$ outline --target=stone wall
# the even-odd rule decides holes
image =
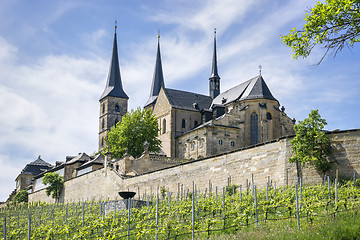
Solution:
[[[257,146],[213,157],[195,161],[129,178],[124,179],[110,169],[100,169],[65,182],[65,189],[61,197],[61,202],[108,199],[119,199],[117,192],[129,190],[139,192],[141,197],[146,192],[147,195],[156,193],[159,188],[164,187],[165,189],[175,193],[180,189],[191,189],[193,180],[202,193],[209,186],[209,180],[214,190],[215,186],[222,187],[227,186],[229,177],[231,177],[231,182],[238,185],[241,184],[245,189],[245,183],[251,183],[253,177],[255,185],[261,188],[265,187],[266,182],[268,178],[278,185],[294,184],[297,178],[295,165],[286,162],[291,155],[291,149],[290,138],[283,138],[269,143],[256,145]],[[331,160],[335,163],[331,173],[333,176],[337,168],[340,176],[353,176],[354,171],[360,174],[360,129],[333,133],[329,134],[332,144]],[[317,172],[312,168],[303,168],[303,178],[305,183],[318,183],[322,181],[322,174]],[[47,197],[43,189],[29,195],[29,201],[53,201]],[[135,197],[138,198],[139,194]]]

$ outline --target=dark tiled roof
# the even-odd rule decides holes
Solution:
[[[160,50],[160,44],[158,40],[157,54],[156,57],[156,61],[154,73],[153,77],[151,90],[150,92],[150,96],[148,100],[145,105],[145,107],[155,102],[160,91],[160,89],[165,87],[164,82],[163,72],[162,67],[161,57]]]
[[[277,101],[273,96],[264,80],[261,75],[251,80],[249,87],[251,88],[249,88],[250,92],[249,91],[248,95],[246,90],[245,93],[243,97],[241,98],[250,99],[268,99]]]
[[[116,34],[115,32],[114,39],[112,57],[107,80],[106,87],[103,93],[100,98],[100,100],[107,96],[111,96],[116,97],[128,99],[129,98],[124,91],[122,85],[120,72],[118,56],[117,41]]]
[[[212,105],[223,105],[227,104],[236,100],[255,99],[268,99],[277,101],[273,96],[270,91],[261,75],[255,77],[236,86],[220,94],[213,100]]]
[[[164,90],[167,97],[171,105],[176,108],[195,111],[200,111],[203,109],[209,109],[210,106],[212,101],[211,97],[195,93],[165,88]]]
[[[41,159],[40,155],[37,160],[34,161],[29,164],[30,165],[42,166],[53,167],[50,163],[48,163]]]
[[[68,161],[65,162],[65,164],[71,164],[79,161],[81,162],[85,162],[90,160],[90,157],[85,153],[79,153],[79,154]]]
[[[66,165],[75,163],[76,162],[85,162],[90,160],[90,157],[85,153],[79,153],[78,155],[70,159],[65,162]]]
[[[40,158],[40,156],[39,155],[38,159],[26,165],[22,171],[21,174],[28,175],[37,175],[53,167],[52,165],[46,162]]]
[[[93,159],[83,164],[76,169],[82,169],[95,164],[99,165],[104,163],[104,161],[105,157],[101,154],[100,154]]]

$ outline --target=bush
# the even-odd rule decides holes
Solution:
[[[26,190],[22,190],[18,192],[15,196],[13,200],[13,202],[17,203],[21,203],[22,202],[27,203],[28,201],[28,192]]]

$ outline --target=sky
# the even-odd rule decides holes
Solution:
[[[299,120],[306,118],[312,109],[318,109],[321,116],[327,120],[326,130],[339,129],[343,130],[359,128],[360,111],[356,100],[360,91],[359,66],[360,46],[344,50],[335,57],[326,57],[320,65],[316,66],[323,53],[322,48],[315,49],[310,58],[293,60],[291,49],[283,45],[280,36],[287,34],[292,27],[302,28],[304,15],[316,2],[312,0],[256,0],[252,1],[246,0],[154,0],[142,1],[110,0],[106,1],[86,0],[64,0],[58,1],[36,0],[9,0],[0,2],[0,200],[4,202],[15,187],[15,180],[25,165],[37,159],[39,155],[47,162],[64,161],[65,157],[85,152],[89,155],[97,151],[98,139],[99,98],[105,87],[111,56],[115,19],[118,25],[117,33],[120,67],[123,87],[129,98],[129,109],[142,108],[149,96],[155,63],[158,29],[161,36],[160,41],[165,87],[208,95],[208,81],[211,71],[214,27],[217,29],[218,67],[222,92],[260,74],[258,65],[262,65],[262,75],[275,98],[284,106],[289,117]]]

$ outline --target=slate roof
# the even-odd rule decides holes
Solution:
[[[151,91],[150,92],[150,96],[148,100],[145,105],[145,107],[155,102],[159,93],[161,88],[165,88],[164,81],[162,66],[160,50],[159,36],[158,38],[158,42],[157,51],[156,60],[153,78],[152,83]]]
[[[48,163],[41,159],[40,155],[38,158],[38,159],[26,165],[23,170],[22,170],[20,174],[29,175],[37,175],[53,167],[52,165]]]
[[[236,100],[257,99],[268,99],[278,101],[273,96],[261,75],[259,75],[228,90],[220,94],[212,101],[212,105],[223,105],[227,104]]]
[[[108,75],[108,77],[105,89],[103,93],[100,98],[100,100],[108,96],[110,96],[122,98],[129,99],[129,98],[124,91],[122,85],[120,72],[118,55],[117,42],[116,32],[115,31],[114,39],[112,57]]]
[[[104,161],[105,157],[101,154],[100,154],[93,159],[83,164],[76,169],[82,169],[95,164],[101,165],[99,164],[104,164]]]
[[[165,88],[164,91],[172,107],[179,108],[177,109],[182,109],[196,111],[200,111],[203,109],[209,109],[210,106],[212,101],[212,98],[208,96],[195,93],[178,90],[173,89]]]
[[[79,153],[78,155],[70,159],[65,162],[66,165],[72,164],[76,162],[85,162],[90,160],[90,157],[85,153]]]
[[[213,53],[212,68],[212,72],[210,78],[217,78],[221,79],[220,78],[218,74],[217,62],[217,58],[216,41],[216,29],[214,32],[214,42]]]

